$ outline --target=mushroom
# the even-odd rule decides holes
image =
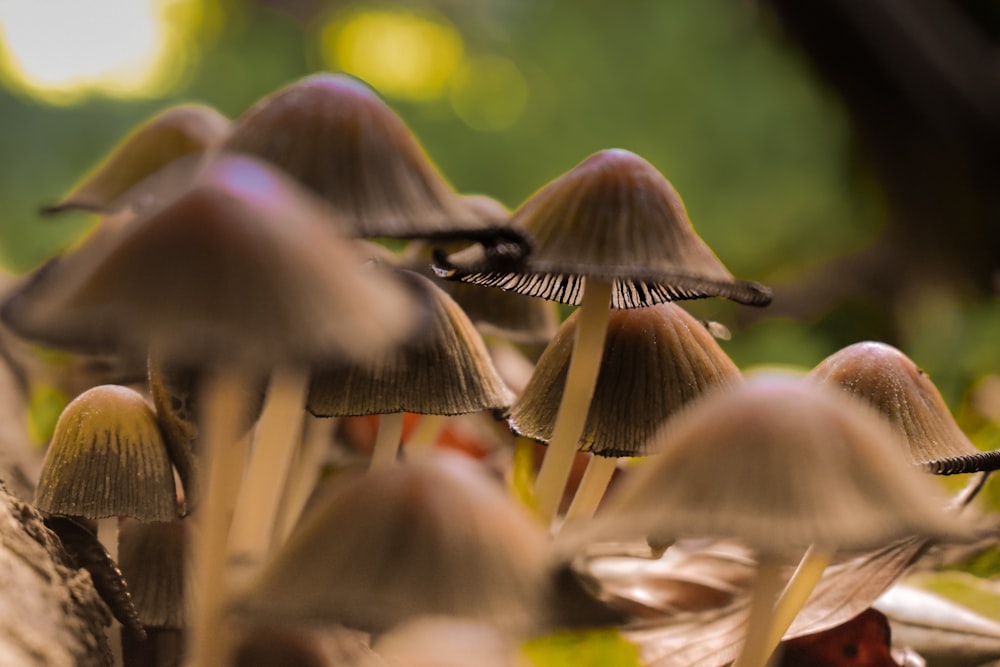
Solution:
[[[499,376],[480,336],[459,306],[431,280],[417,273],[399,269],[398,275],[409,283],[421,300],[429,304],[429,323],[426,331],[412,341],[386,353],[325,365],[314,370],[306,403],[307,409],[316,416],[382,415],[371,466],[376,468],[395,460],[401,438],[404,412],[426,415],[448,416],[488,410],[504,410],[513,402],[514,396]]]
[[[447,257],[437,255],[436,272],[442,277],[509,290],[580,306],[579,324],[562,403],[535,487],[539,509],[549,519],[557,510],[596,381],[610,308],[642,307],[675,300],[720,296],[751,305],[766,305],[772,297],[769,289],[757,283],[736,280],[695,232],[681,200],[669,182],[648,162],[628,150],[612,149],[596,153],[531,196],[514,214],[511,222],[524,228],[532,242],[532,254],[502,272],[492,267],[496,262],[477,246]]]
[[[256,375],[280,366],[285,383],[272,382],[271,399],[287,407],[271,414],[302,412],[307,365],[317,359],[368,353],[373,349],[393,344],[417,323],[418,307],[387,272],[362,267],[356,248],[335,234],[336,223],[323,205],[269,167],[248,158],[221,157],[201,171],[190,188],[175,199],[133,220],[113,234],[92,237],[72,252],[48,262],[4,302],[0,316],[20,335],[59,346],[91,348],[132,348],[152,352],[173,363],[197,364],[212,369],[204,391],[202,444],[205,459],[207,495],[199,512],[200,531],[194,545],[196,574],[204,606],[193,626],[192,658],[196,664],[221,664],[225,658],[225,633],[218,630],[224,589],[222,560],[227,529],[228,499],[234,496],[244,464],[238,460],[223,463],[223,457],[238,453],[238,417],[245,413],[240,386]],[[278,463],[259,465],[258,469],[287,469],[288,426],[276,418],[279,433],[259,436],[257,452],[273,451]],[[260,494],[266,501],[280,497],[280,491]],[[279,384],[297,388],[282,393],[274,389]]]
[[[127,387],[103,384],[86,391],[69,403],[61,413],[47,451],[35,493],[35,505],[44,512],[95,519],[113,518],[116,533],[118,517],[127,516],[143,521],[169,521],[177,517],[177,505],[172,466],[153,410],[139,393]],[[105,547],[114,553],[117,543],[117,535],[111,540],[104,540]]]
[[[112,561],[117,560],[119,523],[121,517],[132,517],[141,521],[169,521],[177,518],[177,500],[172,466],[153,410],[139,393],[129,388],[115,385],[102,385],[85,391],[66,406],[59,417],[45,457],[35,495],[35,507],[50,514],[97,520],[97,536]],[[118,627],[114,625],[109,639],[119,647]]]
[[[349,235],[360,237],[459,239],[474,240],[503,248],[518,258],[528,250],[522,235],[508,226],[498,226],[473,213],[440,174],[405,123],[364,82],[346,75],[321,72],[302,78],[264,97],[238,118],[221,150],[253,155],[279,167],[327,201],[337,214],[350,224]]]
[[[279,551],[235,603],[235,613],[244,620],[285,625],[340,624],[378,634],[416,617],[438,615],[481,621],[515,636],[539,634],[558,627],[609,623],[610,614],[591,600],[592,610],[575,597],[568,609],[562,606],[564,592],[559,589],[562,568],[552,559],[545,530],[505,494],[501,486],[471,459],[453,454],[439,454],[335,482],[335,486],[320,498]]]
[[[704,326],[677,304],[665,303],[647,308],[611,311],[600,369],[586,421],[578,443],[578,450],[593,453],[580,486],[567,514],[567,520],[587,518],[595,511],[611,478],[619,458],[651,455],[651,438],[664,421],[691,401],[714,389],[725,387],[741,381],[739,370]],[[540,357],[529,383],[511,409],[508,422],[516,434],[549,443],[566,379],[578,317],[574,312],[561,326],[556,336]]]
[[[127,582],[140,622],[146,633],[146,638],[142,640],[123,634],[123,647],[126,664],[170,665],[179,663],[182,647],[182,632],[188,621],[187,598],[184,592],[186,573],[185,563],[190,522],[177,519],[173,521],[142,523],[132,519],[122,521],[118,537],[119,566]]]
[[[976,448],[958,426],[939,392],[926,373],[901,351],[885,343],[868,341],[852,344],[827,357],[809,373],[812,378],[842,389],[866,401],[879,411],[897,433],[902,434],[911,460],[929,472],[945,475],[995,470],[1000,464],[1000,452],[983,452]],[[973,482],[977,487],[985,481],[983,477]]]
[[[50,214],[75,209],[108,213],[127,203],[134,203],[136,191],[123,201],[122,197],[135,186],[171,163],[186,156],[197,156],[221,142],[229,129],[230,122],[213,108],[196,104],[182,104],[168,108],[135,128],[110,153],[100,164],[56,204],[46,207],[43,211]]]
[[[627,477],[599,516],[578,534],[594,539],[640,535],[739,538],[757,553],[758,566],[746,642],[736,667],[764,665],[795,613],[786,607],[779,609],[780,622],[771,622],[782,566],[813,544],[819,564],[836,549],[868,549],[905,536],[952,537],[963,534],[964,523],[944,510],[937,488],[913,469],[899,465],[901,455],[893,434],[871,410],[857,400],[800,378],[769,373],[697,402],[664,431],[659,455]],[[785,598],[798,599],[801,593],[786,590]]]

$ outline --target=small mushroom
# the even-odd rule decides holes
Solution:
[[[680,197],[668,181],[651,164],[628,150],[614,149],[597,152],[535,193],[513,214],[512,223],[524,228],[532,242],[532,254],[507,270],[497,271],[478,246],[447,257],[437,256],[436,272],[445,278],[495,287],[580,306],[579,324],[562,403],[535,487],[537,503],[542,515],[551,518],[556,513],[586,416],[600,365],[609,309],[643,307],[669,301],[720,296],[751,305],[766,305],[772,297],[769,289],[757,283],[735,280],[693,228]]]
[[[172,466],[153,410],[138,392],[123,386],[103,385],[86,391],[68,404],[59,417],[44,461],[35,496],[35,506],[51,514],[78,516],[95,519],[128,516],[143,521],[169,521],[177,517],[177,504]]]
[[[644,456],[655,453],[649,446],[658,442],[651,439],[664,422],[688,403],[708,392],[743,381],[739,371],[706,328],[677,304],[667,303],[647,308],[611,311],[599,375],[577,449],[593,454],[567,517],[577,519],[589,517],[596,509],[620,457]],[[561,326],[556,336],[540,357],[529,383],[511,409],[508,421],[517,434],[547,443],[551,438],[571,356],[577,318],[575,312]]]
[[[397,275],[404,278],[429,306],[429,321],[427,329],[408,343],[381,355],[370,355],[348,361],[324,365],[313,370],[306,406],[313,415],[328,417],[381,414],[379,432],[371,466],[376,467],[395,460],[401,437],[403,412],[448,416],[488,410],[497,411],[506,409],[515,399],[496,371],[481,337],[460,307],[431,280],[416,273],[400,270]]]
[[[852,344],[827,357],[810,372],[810,377],[844,390],[868,402],[887,420],[894,431],[903,435],[909,457],[915,463],[936,474],[952,474],[995,470],[1000,464],[1000,452],[980,452],[960,429],[936,387],[926,373],[901,351],[885,343],[868,341]]]

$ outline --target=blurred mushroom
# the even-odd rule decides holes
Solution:
[[[335,234],[327,208],[264,164],[246,158],[222,157],[201,171],[191,188],[167,204],[122,226],[116,233],[88,239],[77,250],[50,261],[5,301],[0,315],[17,334],[59,346],[105,349],[131,348],[154,353],[172,363],[190,363],[211,369],[204,394],[203,443],[208,493],[199,512],[200,531],[194,545],[196,570],[207,620],[195,621],[194,664],[218,664],[223,661],[225,633],[215,630],[221,619],[223,558],[230,498],[234,496],[244,467],[241,460],[222,462],[225,456],[238,453],[239,416],[246,413],[240,388],[257,375],[278,367],[287,387],[301,387],[303,392],[271,390],[272,401],[284,399],[275,415],[302,413],[306,366],[317,359],[359,354],[393,344],[415,326],[419,309],[386,272],[363,266],[355,248]],[[256,466],[280,477],[275,483],[280,490],[290,454],[288,425],[275,418],[277,433],[258,438],[257,454],[273,453],[276,461]],[[273,490],[260,496],[266,504],[281,496]],[[267,538],[273,519],[262,526]],[[274,516],[274,506],[261,510]]]
[[[338,623],[377,634],[421,615],[443,615],[481,621],[513,635],[541,634],[555,627],[609,622],[606,610],[595,611],[585,618],[578,599],[567,609],[559,605],[564,598],[555,583],[561,569],[551,556],[546,531],[504,493],[501,487],[471,460],[455,455],[437,455],[342,481],[311,509],[280,551],[236,603],[235,612],[248,621],[298,625]]]
[[[741,381],[739,370],[703,325],[676,304],[667,303],[647,308],[611,311],[599,375],[585,424],[578,443],[578,450],[593,453],[566,520],[586,518],[594,513],[620,457],[652,455],[651,438],[664,421],[687,404],[710,390],[728,386]],[[542,442],[550,441],[567,374],[578,317],[575,312],[564,322],[552,342],[542,355],[527,386],[510,411],[509,422],[515,432]]]
[[[183,104],[168,108],[135,128],[120,142],[100,164],[57,203],[43,209],[45,213],[55,213],[75,209],[109,213],[123,204],[120,198],[140,182],[159,171],[170,163],[185,156],[198,155],[221,142],[229,129],[230,122],[211,107],[194,104]],[[129,203],[134,203],[134,193]]]
[[[531,196],[514,214],[511,223],[521,225],[531,238],[533,249],[529,257],[504,271],[497,272],[481,249],[475,247],[447,257],[438,255],[436,270],[441,277],[505,289],[579,306],[581,311],[563,400],[535,488],[540,512],[549,519],[556,513],[596,381],[610,308],[644,307],[668,301],[720,296],[751,305],[766,305],[772,297],[769,289],[757,283],[736,280],[695,232],[681,200],[669,182],[648,162],[631,152],[613,148],[596,153]]]
[[[902,455],[889,428],[864,404],[810,381],[771,374],[715,394],[692,406],[665,432],[660,454],[625,480],[599,517],[585,531],[590,538],[643,535],[738,538],[756,551],[759,563],[746,642],[736,667],[764,665],[796,611],[785,606],[776,610],[780,618],[773,620],[775,598],[782,585],[780,568],[814,544],[820,564],[834,549],[867,549],[907,536],[950,537],[962,534],[966,524],[946,512],[935,485],[912,469],[898,464]],[[801,592],[785,590],[784,598],[799,599]]]

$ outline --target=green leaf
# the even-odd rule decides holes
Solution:
[[[29,399],[27,423],[29,435],[34,442],[39,444],[46,443],[50,439],[58,419],[63,409],[68,404],[68,398],[60,391],[52,386],[43,384],[32,388],[30,394]]]
[[[533,667],[605,667],[611,665],[618,667],[642,667],[639,657],[638,648],[623,638],[617,631],[609,629],[558,633],[531,640],[522,645],[521,653]]]

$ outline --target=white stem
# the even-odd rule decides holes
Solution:
[[[782,586],[781,564],[776,560],[764,557],[760,560],[754,582],[746,638],[741,652],[731,667],[765,667],[774,649],[768,649],[768,630],[770,626],[776,597]]]
[[[566,514],[566,521],[588,519],[593,516],[601,502],[616,469],[618,461],[617,457],[607,457],[592,454],[575,495]]]
[[[370,471],[377,470],[395,463],[400,445],[403,431],[405,413],[400,412],[380,415],[378,431],[370,465]]]
[[[100,518],[97,522],[97,539],[107,551],[110,558],[117,564],[118,552],[119,516]],[[113,617],[106,631],[112,656],[113,666],[118,667],[123,666],[122,625]]]
[[[230,558],[250,572],[264,562],[272,547],[279,508],[294,457],[298,449],[305,412],[304,408],[309,378],[308,371],[300,368],[280,367],[273,372],[267,396],[256,430],[249,468],[236,505],[229,545]]]
[[[422,455],[432,451],[437,441],[438,437],[444,428],[448,416],[428,414],[421,416],[412,431],[404,446],[405,450],[415,455]]]
[[[584,426],[600,368],[610,311],[612,282],[587,278],[577,320],[573,350],[567,373],[566,383],[548,447],[536,481],[535,491],[537,506],[542,517],[549,522],[556,515]]]
[[[240,438],[239,416],[246,414],[245,391],[246,378],[231,369],[220,371],[207,381],[203,396],[203,427],[200,445],[205,462],[201,503],[191,517],[196,523],[195,530],[191,531],[191,584],[188,590],[194,592],[191,623],[188,632],[188,667],[215,667],[229,664],[231,632],[226,629],[224,611],[230,594],[225,565],[226,547],[231,515],[237,491],[245,470],[247,449],[246,440]]]
[[[295,526],[310,498],[319,478],[324,461],[328,453],[334,430],[338,422],[338,418],[329,418],[307,417],[299,458],[291,475],[276,529],[275,540],[276,544],[282,544]]]
[[[769,653],[774,651],[791,625],[795,617],[805,604],[826,568],[832,560],[833,552],[812,544],[806,552],[781,595],[775,607],[768,636],[768,645]]]

